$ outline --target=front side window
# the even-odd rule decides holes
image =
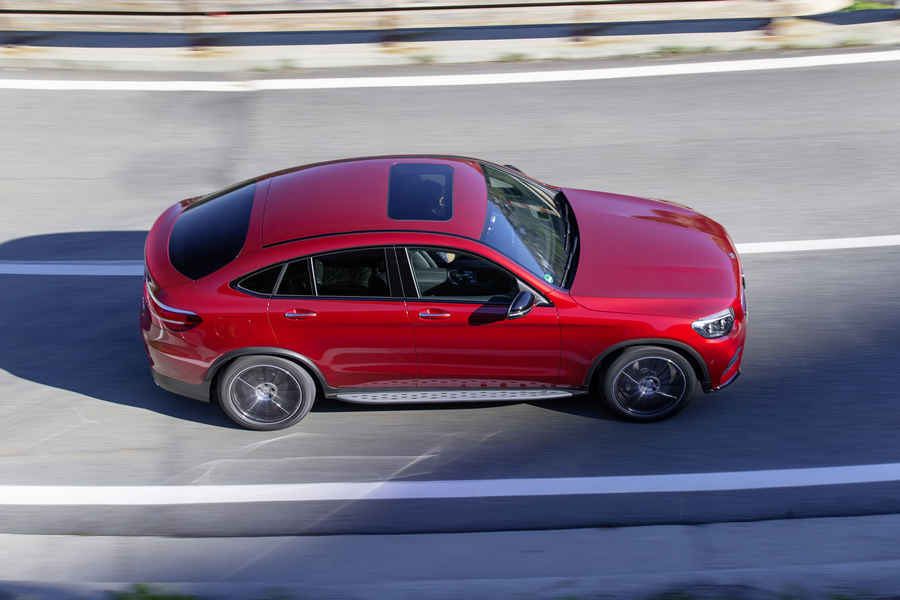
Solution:
[[[567,204],[562,195],[530,181],[486,164],[481,165],[486,178],[488,203],[486,221],[480,238],[483,243],[499,251],[548,283],[564,287],[570,254],[574,251],[574,236],[571,218]]]
[[[375,249],[361,249],[317,256],[312,258],[312,263],[317,296],[364,297],[390,297],[390,291],[385,250],[381,248]]]
[[[406,220],[435,220],[440,221],[449,220],[452,215],[453,187],[453,167],[441,164],[401,163],[391,166],[389,180],[388,215],[391,219]]]
[[[518,280],[508,272],[487,260],[471,254],[449,249],[419,248],[408,248],[408,256],[420,297],[427,298],[486,303],[500,303],[507,304],[513,300],[519,290]]]

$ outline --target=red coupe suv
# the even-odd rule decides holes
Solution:
[[[602,398],[614,413],[645,422],[670,416],[685,406],[698,387],[707,392],[725,387],[739,375],[747,318],[743,276],[736,249],[722,226],[688,208],[668,202],[546,185],[510,167],[471,158],[427,155],[360,158],[308,165],[262,176],[207,196],[187,199],[168,208],[150,229],[145,248],[146,279],[141,310],[141,327],[156,384],[175,393],[206,401],[217,400],[229,417],[246,428],[269,430],[290,426],[306,416],[317,397],[372,404],[483,401],[537,401],[587,394]]]

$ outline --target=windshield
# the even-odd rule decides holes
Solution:
[[[482,163],[487,185],[488,207],[486,221],[480,238],[482,242],[501,252],[547,282],[559,286],[565,286],[570,255],[574,249],[574,231],[567,202],[561,194],[497,168]]]

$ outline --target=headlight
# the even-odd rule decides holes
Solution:
[[[708,338],[717,338],[727,335],[732,329],[734,322],[734,314],[733,309],[729,308],[722,311],[706,317],[697,320],[692,323],[692,328],[703,337]]]

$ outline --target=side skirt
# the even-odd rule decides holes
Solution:
[[[586,393],[586,390],[576,389],[501,389],[489,390],[461,389],[445,390],[363,391],[338,391],[333,397],[346,402],[364,404],[408,404],[431,403],[488,402],[522,402],[568,398]]]

